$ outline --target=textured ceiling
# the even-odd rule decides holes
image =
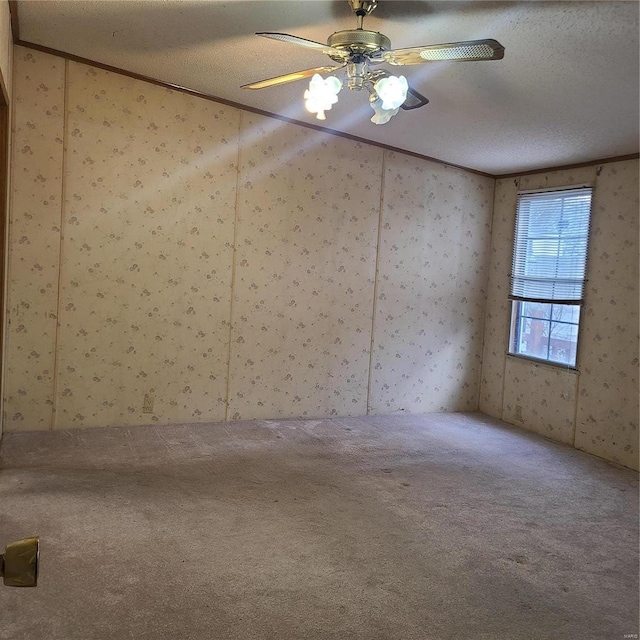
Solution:
[[[486,38],[496,38],[506,49],[504,60],[488,62],[445,62],[390,68],[393,73],[404,73],[411,85],[431,100],[420,110],[401,112],[386,125],[373,125],[369,120],[372,113],[365,93],[343,90],[323,125],[331,129],[492,174],[503,174],[637,153],[639,132],[639,73],[638,2],[565,2],[485,2],[481,1],[407,2],[400,0],[380,0],[377,10],[365,20],[365,28],[387,34],[395,48]],[[304,110],[302,97],[307,81],[256,91],[241,90],[240,85],[281,74],[333,63],[324,54],[253,35],[257,31],[280,31],[323,42],[336,30],[356,28],[355,19],[346,0],[320,1],[110,0],[19,0],[18,5],[20,39],[304,122],[321,124]]]

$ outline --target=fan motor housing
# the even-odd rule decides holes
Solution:
[[[391,43],[388,37],[378,32],[370,31],[360,29],[337,31],[328,38],[327,44],[331,47],[355,53],[365,53],[370,54],[382,50],[389,50],[391,47]]]

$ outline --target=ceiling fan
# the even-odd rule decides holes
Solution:
[[[429,102],[427,98],[409,86],[404,76],[394,76],[383,69],[374,69],[378,65],[385,63],[392,65],[413,65],[441,61],[480,61],[499,60],[504,57],[504,47],[496,40],[488,39],[422,46],[400,49],[391,49],[391,43],[388,37],[381,33],[362,29],[364,17],[372,12],[378,4],[376,0],[347,0],[357,18],[357,28],[333,33],[324,44],[288,34],[269,32],[260,32],[256,35],[313,49],[327,54],[336,64],[289,73],[241,86],[245,89],[261,89],[312,77],[311,82],[304,95],[306,108],[320,120],[325,120],[325,114],[337,101],[337,94],[343,86],[343,81],[334,76],[323,78],[321,74],[331,73],[346,67],[346,86],[351,90],[367,89],[374,114],[371,120],[377,124],[385,124],[399,109],[410,110],[424,106]]]

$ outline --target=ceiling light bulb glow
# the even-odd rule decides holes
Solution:
[[[315,74],[310,81],[309,88],[304,92],[305,108],[311,113],[316,114],[317,119],[322,120],[327,119],[324,112],[331,109],[333,104],[339,101],[337,95],[342,87],[342,83],[340,79],[334,76],[324,79],[319,74]]]
[[[374,115],[371,119],[371,122],[379,125],[387,123],[391,118],[398,113],[400,107],[393,109],[384,109],[382,105],[382,100],[375,93],[369,97],[370,105],[374,111]]]
[[[408,82],[404,76],[391,76],[380,79],[375,83],[374,88],[382,103],[382,108],[386,110],[391,110],[399,108],[406,100],[408,88]]]

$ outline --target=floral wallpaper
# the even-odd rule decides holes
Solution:
[[[9,246],[6,341],[4,383],[4,425],[6,429],[50,429],[53,421],[56,324],[58,309],[58,276],[62,195],[65,61],[60,58],[16,47],[15,70],[11,188],[11,207],[9,225]]]
[[[382,150],[257,115],[243,113],[239,202],[238,208],[229,401],[229,419],[343,415],[366,414],[371,323],[376,256]]]
[[[638,160],[604,165],[599,170],[593,204],[585,314],[579,354],[581,369],[576,420],[576,447],[638,470],[638,447],[639,389],[638,366],[639,344],[638,336],[639,318],[639,245],[639,165]]]
[[[253,114],[17,46],[19,99],[30,106],[22,115],[30,122],[41,118],[47,141],[59,152],[55,164],[50,153],[38,153],[13,169],[38,176],[56,176],[55,233],[46,219],[53,207],[35,202],[21,237],[38,231],[54,251],[43,272],[51,311],[42,315],[44,299],[21,266],[23,245],[12,241],[11,260],[13,272],[11,322],[38,329],[29,341],[14,339],[6,411],[10,430],[157,423],[188,423],[259,418],[344,416],[397,410],[422,411],[438,408],[476,408],[492,181],[461,171]],[[57,94],[51,105],[40,104],[43,78],[52,78],[50,65],[57,65]],[[434,352],[427,369],[417,370],[412,362],[413,333],[420,348]],[[14,137],[19,147],[29,144],[32,128],[18,125]],[[414,290],[414,300],[399,311],[394,291]],[[48,358],[45,375],[29,356],[39,339],[38,353]],[[17,191],[12,223],[17,230],[24,208]],[[379,285],[375,324],[373,320],[375,282]],[[153,408],[143,413],[144,396],[153,400]],[[374,342],[376,374],[369,375]],[[401,367],[402,383],[389,385]],[[402,252],[410,269],[402,276]],[[55,128],[49,125],[50,114],[58,114]],[[45,254],[39,244],[31,257]],[[396,340],[401,327],[407,343]],[[449,256],[457,268],[444,266]]]
[[[494,180],[467,172],[390,152],[385,155],[385,173],[379,254],[370,397],[370,412],[375,413],[477,410],[478,404],[491,217]]]
[[[638,160],[633,160],[563,171],[546,172],[497,181],[494,207],[489,285],[486,316],[480,403],[480,411],[638,470]],[[550,188],[584,183],[594,184],[594,193],[585,303],[580,330],[577,372],[506,356],[511,308],[507,299],[517,192],[521,190]]]
[[[13,79],[13,39],[11,27],[11,19],[8,2],[4,2],[0,14],[0,80],[3,84],[7,100],[11,105],[13,89],[12,85]],[[4,220],[5,241],[8,241],[8,218],[10,189],[10,171],[6,168],[7,189],[5,191],[3,204],[5,213]],[[4,374],[0,379],[0,416],[4,414],[4,393],[2,392],[4,379]],[[7,252],[4,246],[0,253],[0,259],[5,267],[3,274],[5,285],[7,277],[6,268]],[[7,158],[9,162],[12,155],[11,144],[11,134],[7,142]],[[2,343],[3,355],[5,352],[4,347],[6,340],[6,324],[2,324],[3,334]],[[8,108],[8,126],[10,131],[12,126],[11,117],[11,108]],[[0,439],[3,433],[4,423],[0,418]]]
[[[496,180],[495,188],[486,305],[479,405],[481,411],[491,416],[501,418],[504,395],[504,382],[505,355],[508,340],[510,316],[510,307],[508,299],[510,273],[515,222],[514,213],[516,209],[517,180],[513,179]]]
[[[178,93],[71,61],[69,66],[64,238],[60,280],[60,327],[58,341],[56,424],[73,426],[123,424],[156,421],[164,423],[224,420],[225,413],[236,180],[239,111],[228,107]],[[153,414],[139,415],[145,393],[154,398]]]
[[[519,358],[507,357],[505,365],[505,387],[502,414],[502,419],[512,424],[525,427],[552,439],[569,444],[574,444],[576,388],[579,377],[576,372],[528,361]]]
[[[638,468],[638,161],[630,161],[495,181],[471,173],[302,128],[21,47],[15,47],[15,71],[4,419],[7,430],[157,423],[189,423],[262,418],[477,409],[631,467]],[[505,357],[509,319],[508,280],[517,190],[585,183],[596,184],[588,284],[577,373]],[[145,395],[153,404],[143,412]]]

